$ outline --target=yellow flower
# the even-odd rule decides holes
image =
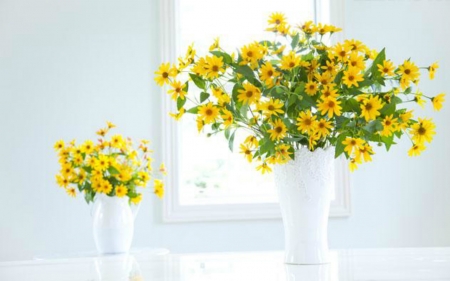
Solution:
[[[280,144],[275,148],[276,152],[276,159],[278,163],[282,164],[287,162],[291,159],[290,155],[293,153],[289,151],[291,147],[289,145],[285,144]]]
[[[350,159],[349,163],[349,167],[352,173],[354,171],[358,168],[358,166],[355,159],[351,158],[353,159]]]
[[[402,75],[402,78],[404,78],[408,81],[414,81],[418,79],[420,75],[419,69],[414,63],[407,60],[405,60],[403,64],[399,66],[398,73]]]
[[[130,180],[132,178],[131,171],[127,168],[123,168],[119,169],[119,174],[118,174],[115,176],[118,180],[122,182],[126,182]]]
[[[67,188],[65,189],[67,193],[70,197],[76,197],[76,191],[74,187],[69,187],[71,188]]]
[[[284,14],[279,12],[275,12],[271,14],[268,21],[269,24],[278,25],[287,23],[286,22],[286,18]]]
[[[162,86],[167,83],[167,85],[170,81],[170,77],[174,77],[177,75],[177,71],[176,68],[170,66],[170,63],[165,63],[167,64],[161,64],[158,71],[155,72],[156,75],[154,79],[156,79],[155,80],[159,86]]]
[[[384,64],[378,64],[377,67],[382,76],[393,76],[395,68],[392,61],[388,60],[384,60],[383,63]]]
[[[321,91],[322,96],[321,97],[322,99],[329,98],[333,98],[337,99],[338,95],[337,91],[338,90],[334,89],[334,84],[329,84],[331,85],[324,86],[322,90]]]
[[[73,175],[74,170],[72,166],[72,164],[68,163],[67,163],[62,166],[61,173],[62,175],[67,177],[71,175],[72,173]]]
[[[239,93],[237,97],[239,102],[241,102],[251,104],[257,103],[261,97],[261,94],[260,89],[251,84],[247,82],[243,84],[244,89],[239,90],[238,93]]]
[[[163,174],[163,175],[167,175],[167,170],[164,164],[162,163],[161,163],[159,168],[159,172]]]
[[[287,129],[285,125],[281,119],[277,119],[273,122],[270,122],[273,128],[270,130],[268,130],[268,133],[270,133],[270,138],[272,141],[275,140],[279,140],[285,137],[286,135]]]
[[[279,67],[283,70],[290,70],[300,65],[300,56],[296,55],[296,53],[292,51],[287,55],[282,57],[281,63],[281,67]]]
[[[125,143],[123,137],[120,135],[113,135],[111,139],[110,144],[113,148],[122,149],[124,147]]]
[[[268,173],[272,172],[272,170],[266,162],[263,162],[262,164],[256,167],[257,172],[258,171],[261,171],[262,174]]]
[[[325,87],[331,83],[334,79],[334,75],[333,77],[329,72],[323,72],[322,74],[316,73],[315,76],[316,80],[323,86]]]
[[[308,133],[308,134],[312,132],[316,129],[317,125],[317,121],[316,120],[317,116],[313,116],[310,110],[306,110],[308,111],[304,111],[300,112],[298,119],[297,117],[297,122],[298,130],[303,133]]]
[[[218,49],[220,48],[219,39],[218,37],[214,39],[214,43],[209,47],[209,51],[214,51],[212,50]]]
[[[341,43],[337,43],[331,50],[331,54],[335,57],[336,57],[338,61],[342,62],[346,62],[348,59],[348,55],[351,50],[351,48],[350,46],[342,45]]]
[[[154,192],[160,199],[163,198],[164,194],[164,184],[161,180],[157,179],[154,179]]]
[[[424,108],[424,106],[426,102],[426,100],[422,98],[422,94],[423,93],[417,92],[415,96],[414,101],[422,108]]]
[[[262,81],[266,84],[266,86],[270,87],[274,85],[274,80],[280,73],[276,71],[270,62],[266,62],[265,64],[261,66],[261,72],[260,77]]]
[[[327,73],[333,76],[335,75],[337,71],[337,67],[334,61],[328,60],[327,59],[326,64],[327,65],[321,66],[321,69],[325,70],[325,73]]]
[[[93,168],[100,171],[103,171],[109,168],[109,158],[105,155],[101,154],[98,159],[96,159],[95,163]]]
[[[341,113],[342,107],[340,106],[341,102],[342,101],[337,101],[335,97],[329,96],[320,101],[317,106],[318,111],[320,111],[322,115],[324,115],[328,114],[328,118],[332,118],[334,115],[339,116],[343,113]]]
[[[111,129],[116,127],[116,125],[109,121],[107,121],[107,125],[108,129]]]
[[[87,142],[86,140],[82,146],[81,151],[86,154],[88,155],[94,152],[95,148],[95,147],[92,141],[91,140],[87,140]]]
[[[56,175],[56,180],[57,184],[61,187],[67,187],[70,183],[70,181],[67,175]]]
[[[57,141],[54,145],[54,149],[57,151],[62,150],[65,146],[65,144],[63,140],[61,140]]]
[[[202,118],[201,116],[198,116],[196,120],[196,123],[198,132],[200,132],[203,128],[205,124],[205,123]]]
[[[231,99],[229,95],[222,91],[222,89],[213,87],[211,87],[213,95],[213,96],[217,98],[218,102],[219,105],[222,106],[231,102]]]
[[[240,144],[240,153],[244,154],[244,155],[248,162],[252,162],[253,156],[251,148],[249,144]]]
[[[416,143],[418,144],[413,144],[413,145],[409,151],[408,150],[408,155],[411,157],[415,156],[419,156],[423,150],[424,151],[426,149],[425,145],[422,143]]]
[[[128,192],[128,191],[127,187],[122,184],[118,186],[117,186],[115,191],[116,195],[116,196],[120,198],[125,196]]]
[[[130,200],[133,204],[137,204],[136,205],[140,203],[142,199],[142,194],[139,194],[135,197],[130,199]]]
[[[244,61],[243,60],[244,65],[245,63],[249,63],[253,64],[257,62],[263,56],[258,43],[251,43],[253,44],[246,45],[241,48],[241,55]]]
[[[108,129],[100,129],[95,133],[98,135],[102,137],[103,137],[108,133]]]
[[[73,160],[73,162],[77,165],[81,165],[83,162],[83,157],[80,155],[76,155]]]
[[[348,59],[347,64],[350,66],[348,67],[353,67],[359,70],[364,70],[365,68],[365,66],[364,57],[359,55],[357,51],[352,51]]]
[[[342,140],[342,144],[345,145],[344,151],[348,153],[349,155],[352,154],[353,150],[358,150],[364,144],[364,140],[357,138],[347,137],[343,142]]]
[[[430,66],[428,67],[429,75],[430,80],[433,80],[435,75],[436,70],[440,67],[439,66],[437,62],[435,62]]]
[[[364,51],[367,47],[360,41],[358,40],[353,39],[349,40],[345,40],[344,42],[344,46],[354,52],[360,52]]]
[[[305,92],[310,96],[314,96],[317,92],[319,87],[317,82],[311,81],[309,81],[305,86]]]
[[[375,96],[370,96],[370,97],[363,100],[361,105],[360,107],[362,111],[361,116],[365,118],[366,121],[375,120],[377,116],[381,115],[380,114],[379,110],[383,107],[383,104],[379,97]]]
[[[397,132],[397,124],[398,126],[397,118],[393,118],[393,115],[389,115],[391,116],[386,116],[381,123],[382,123],[383,127],[383,129],[380,133],[381,136],[385,136],[388,137],[392,135],[396,130]]]
[[[434,110],[436,111],[440,111],[442,109],[442,105],[445,100],[445,94],[443,93],[441,93],[431,99],[433,106]]]
[[[181,108],[178,113],[169,113],[169,117],[170,116],[176,120],[177,121],[181,119],[181,118],[184,114],[186,112],[184,108]]]
[[[318,134],[314,133],[310,135],[308,141],[308,148],[312,151],[314,150],[314,146],[318,143],[317,142],[320,138],[320,136]]]
[[[173,88],[169,90],[168,93],[172,95],[171,98],[176,101],[179,96],[183,101],[185,99],[185,95],[187,94],[184,90],[184,84],[179,81],[175,80],[169,84]]]
[[[369,162],[372,161],[371,155],[375,154],[374,153],[371,146],[369,144],[365,143],[358,147],[355,151],[355,161],[359,163],[361,163],[361,158],[364,159],[365,162]]]
[[[87,177],[86,172],[83,170],[79,170],[81,171],[77,174],[75,174],[74,181],[75,182],[79,184],[82,184],[86,181]]]
[[[197,62],[191,69],[191,71],[197,75],[201,76],[205,76],[207,72],[206,66],[206,62],[205,58],[201,57]]]
[[[221,118],[222,118],[224,122],[223,123],[225,127],[226,128],[227,128],[233,124],[233,116],[232,112],[226,109],[223,109],[222,112]]]
[[[138,172],[138,176],[144,183],[145,184],[150,180],[150,176],[147,172],[143,171],[139,171],[141,172]]]
[[[318,120],[315,130],[319,137],[320,138],[328,136],[330,133],[332,128],[332,124],[331,121],[327,121],[324,119],[320,119],[322,120]]]
[[[248,144],[251,147],[256,147],[254,148],[258,147],[259,143],[257,138],[256,137],[256,136],[251,135],[249,136],[244,140],[244,144]]]
[[[300,27],[303,31],[305,33],[309,35],[313,34],[313,33],[317,32],[317,28],[312,21],[307,21]]]
[[[357,87],[359,86],[358,82],[360,82],[364,80],[363,75],[360,70],[360,69],[353,67],[349,67],[348,70],[344,71],[344,75],[342,79],[342,83],[346,85],[348,87],[354,86]]]
[[[221,57],[214,56],[210,57],[206,57],[206,63],[205,67],[207,71],[207,78],[218,78],[220,74],[221,73],[225,72],[225,68],[223,68],[224,63],[223,62],[223,58]]]
[[[413,124],[411,127],[411,132],[413,141],[417,144],[422,144],[425,142],[431,142],[435,133],[435,124],[430,120],[432,119],[423,119],[419,118],[417,123]]]
[[[269,117],[273,115],[278,116],[278,114],[283,114],[284,112],[281,108],[283,107],[283,103],[279,100],[277,99],[270,98],[270,100],[261,104],[261,108],[263,112],[266,117]]]
[[[215,122],[215,120],[218,116],[219,114],[219,110],[217,107],[213,106],[212,102],[209,102],[208,104],[200,106],[198,112],[199,116],[206,124]]]

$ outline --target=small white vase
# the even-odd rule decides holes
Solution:
[[[120,198],[116,196],[112,197],[102,194],[96,194],[92,211],[93,221],[93,234],[98,253],[103,255],[108,254],[114,254],[125,253],[129,251],[132,243],[134,231],[134,220],[137,213],[137,208],[133,214],[133,212],[129,204],[129,198],[126,196]]]
[[[285,235],[285,262],[288,264],[320,264],[329,263],[329,259],[327,235],[328,218],[331,200],[331,192],[334,185],[334,148],[320,149],[320,148],[311,153],[307,148],[303,147],[294,153],[296,158],[283,165],[275,165],[274,170],[275,182],[278,192],[284,227]]]

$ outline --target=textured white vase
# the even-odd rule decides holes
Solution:
[[[307,148],[303,147],[295,153],[295,159],[283,165],[276,165],[274,169],[275,183],[277,187],[285,232],[285,262],[288,264],[323,264],[329,262],[328,244],[327,237],[328,218],[330,206],[332,189],[334,185],[334,148],[319,149],[311,153]]]
[[[93,221],[93,233],[96,246],[99,254],[112,254],[125,253],[129,251],[133,239],[134,229],[134,218],[137,212],[137,209],[134,214],[127,200],[129,200],[127,196],[121,198],[114,196],[113,198],[103,194],[97,194],[95,200],[92,211]]]

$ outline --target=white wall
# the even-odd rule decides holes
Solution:
[[[54,183],[54,174],[58,168],[52,146],[56,139],[87,138],[106,120],[115,121],[123,134],[137,138],[152,138],[155,150],[160,151],[160,93],[152,80],[153,74],[159,63],[157,0],[126,1],[122,0],[97,1],[19,0],[1,0],[0,8],[0,261],[31,258],[36,253],[55,251],[77,251],[93,249],[89,211],[82,198],[71,200]],[[449,125],[443,121],[450,120],[449,104],[439,115],[427,109],[426,114],[434,117],[438,127],[438,133],[433,144],[420,158],[410,159],[405,155],[409,145],[405,140],[390,153],[379,153],[374,162],[361,167],[353,176],[353,215],[346,219],[333,219],[330,223],[330,243],[333,248],[361,247],[450,246],[450,166],[447,161],[450,157],[450,150],[446,142],[450,137]],[[410,56],[423,66],[438,59],[441,65],[434,83],[423,82],[423,87],[431,96],[442,90],[450,93],[446,82],[450,69],[450,34],[448,28],[450,24],[450,1],[401,0],[395,1],[367,1],[347,0],[345,8],[346,18],[345,26],[347,38],[359,38],[375,48],[388,47],[388,55],[398,63]],[[167,224],[161,223],[161,202],[148,195],[145,199],[136,223],[134,246],[166,247],[175,252],[281,250],[283,246],[283,233],[281,221],[269,220],[265,221]]]

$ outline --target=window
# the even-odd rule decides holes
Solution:
[[[167,117],[168,112],[175,111],[168,95],[164,95],[163,120],[163,130],[164,158],[170,172],[167,184],[168,188],[164,203],[164,220],[169,222],[186,221],[277,218],[281,217],[272,174],[262,176],[239,154],[230,152],[226,139],[220,135],[208,138],[203,134],[197,134],[195,119],[188,116],[177,123]],[[283,11],[291,22],[320,19],[325,22],[328,17],[330,8],[327,2],[316,0],[279,0],[275,2],[268,0],[170,0],[161,2],[163,61],[175,61],[177,57],[185,51],[188,45],[194,42],[199,53],[206,52],[215,37],[219,37],[221,46],[228,51],[248,43],[265,37],[269,39],[273,34],[264,31],[268,17],[272,11]],[[335,192],[330,214],[332,216],[345,216],[349,214],[349,184],[347,168],[344,160],[338,159],[336,163],[336,175]],[[236,135],[235,150],[246,135],[241,132]]]

